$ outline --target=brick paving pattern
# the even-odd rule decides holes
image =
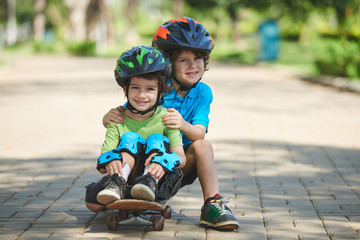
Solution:
[[[222,195],[233,198],[230,204],[240,222],[240,230],[235,232],[222,232],[197,226],[203,201],[198,181],[190,187],[183,188],[170,202],[173,212],[172,219],[165,220],[165,229],[159,233],[147,227],[120,227],[119,231],[112,232],[107,229],[106,217],[117,212],[91,213],[84,205],[84,186],[100,177],[94,166],[106,131],[101,124],[102,115],[111,108],[124,102],[122,90],[117,87],[112,75],[115,59],[36,56],[8,57],[9,64],[0,67],[0,235],[1,239],[173,239],[298,239],[329,240],[342,239],[360,239],[360,95],[304,82],[290,72],[282,70],[271,70],[253,66],[211,65],[203,80],[212,87],[214,95],[208,139],[213,143]]]

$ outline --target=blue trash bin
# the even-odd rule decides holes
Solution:
[[[258,31],[259,39],[259,47],[258,60],[261,61],[265,61],[276,60],[278,57],[279,52],[280,48],[280,44],[279,31],[278,26],[276,22],[272,20],[270,20],[263,22],[259,27]]]

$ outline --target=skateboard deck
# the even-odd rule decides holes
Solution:
[[[108,229],[113,231],[118,229],[120,225],[138,225],[153,226],[154,231],[162,231],[164,227],[164,218],[167,219],[171,218],[171,208],[167,205],[170,200],[159,202],[152,202],[143,200],[133,199],[121,199],[107,205],[107,209],[118,209],[119,211],[118,216],[109,216],[107,220]],[[150,220],[144,218],[144,216],[149,215],[151,216]],[[133,217],[129,218],[130,214]]]
[[[118,200],[114,202],[107,205],[107,208],[110,209],[129,210],[164,210],[165,206],[165,204],[162,204],[158,202],[152,202],[143,200],[133,199],[125,199],[123,200]]]

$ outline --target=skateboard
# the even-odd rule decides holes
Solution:
[[[107,209],[118,209],[119,211],[117,216],[112,215],[108,217],[107,221],[108,229],[112,231],[118,230],[119,225],[123,225],[127,226],[129,225],[133,225],[152,226],[154,231],[162,231],[164,227],[164,219],[171,219],[171,208],[167,205],[169,200],[164,201],[160,202],[152,202],[143,200],[133,199],[121,199],[107,205]],[[147,215],[151,216],[150,220],[144,218],[142,217]],[[130,218],[130,214],[132,217]]]

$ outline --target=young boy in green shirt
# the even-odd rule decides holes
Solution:
[[[93,211],[105,210],[105,205],[114,201],[128,197],[138,199],[153,201],[159,196],[166,199],[176,193],[180,186],[182,175],[179,169],[185,165],[186,161],[180,131],[176,129],[171,129],[162,123],[162,118],[168,111],[160,105],[163,103],[163,94],[167,89],[166,81],[171,72],[171,65],[169,59],[160,51],[152,47],[139,46],[123,53],[118,60],[115,72],[115,77],[118,84],[123,88],[128,101],[127,105],[123,112],[127,122],[107,126],[106,136],[97,165],[99,172],[107,175],[97,183],[93,183],[86,186],[86,206]],[[125,196],[129,176],[140,168],[143,174],[136,178],[130,192],[130,196]],[[165,181],[161,181],[164,176],[169,176]],[[161,184],[158,191],[157,187],[160,180]],[[169,183],[175,186],[168,187]],[[168,189],[173,190],[169,193]]]

